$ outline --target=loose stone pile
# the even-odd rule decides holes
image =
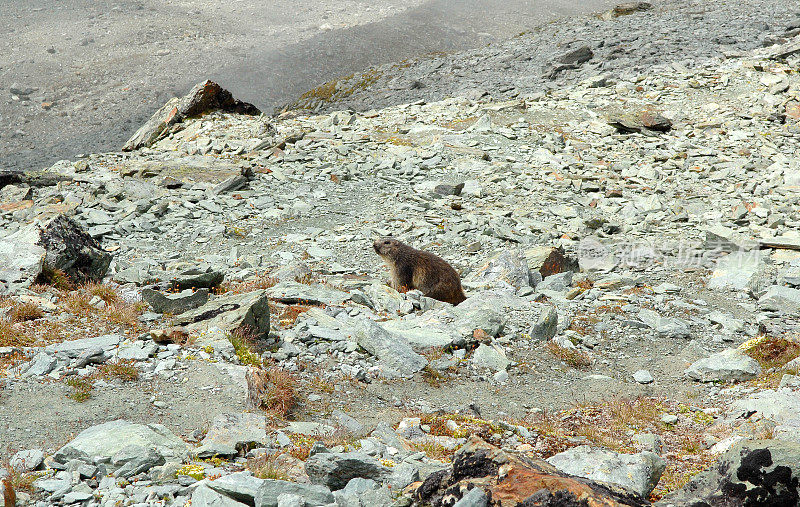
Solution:
[[[797,362],[754,353],[776,344],[800,356],[800,142],[800,38],[745,54],[660,65],[629,77],[593,76],[574,85],[499,101],[476,97],[412,103],[364,113],[337,111],[320,117],[289,113],[273,118],[213,112],[180,121],[156,121],[136,134],[138,151],[92,155],[18,178],[0,189],[2,287],[11,304],[0,308],[5,321],[20,304],[33,304],[39,313],[8,336],[32,326],[80,322],[86,336],[66,341],[39,336],[37,341],[0,347],[0,358],[9,358],[0,405],[1,438],[17,450],[46,438],[12,429],[38,417],[26,411],[27,391],[61,390],[45,380],[85,379],[97,392],[121,392],[126,370],[138,385],[158,386],[145,404],[162,416],[133,413],[82,429],[75,438],[52,439],[11,456],[7,473],[35,478],[28,493],[17,488],[17,502],[36,505],[352,505],[546,505],[555,499],[591,499],[609,505],[644,505],[677,453],[651,432],[631,430],[615,450],[592,447],[592,436],[569,436],[556,452],[547,444],[554,434],[530,421],[574,402],[640,395],[684,402],[682,411],[664,401],[653,417],[664,433],[702,423],[715,430],[691,443],[708,461],[723,453],[732,470],[750,467],[752,473],[720,477],[715,467],[664,505],[746,500],[774,462],[786,467],[795,496],[800,398]],[[455,307],[415,292],[398,293],[381,282],[386,275],[370,245],[376,235],[392,235],[442,256],[461,272],[468,299]],[[52,286],[56,270],[94,280],[104,276],[123,302],[140,308],[133,323],[112,325],[112,299],[100,291],[77,306],[70,292]],[[304,395],[291,422],[256,409],[279,400],[278,386],[288,371],[301,383]],[[203,429],[164,416],[175,402],[192,404],[207,423]],[[64,419],[82,419],[82,406],[65,399]],[[107,316],[109,327],[100,333],[83,313]],[[584,51],[561,62],[578,66]]]

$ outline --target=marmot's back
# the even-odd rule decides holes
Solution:
[[[373,245],[375,250],[385,261],[391,272],[391,286],[401,292],[414,289],[420,290],[425,296],[457,305],[466,299],[461,284],[459,275],[452,266],[443,259],[429,252],[418,250],[391,237],[384,237],[375,241]]]

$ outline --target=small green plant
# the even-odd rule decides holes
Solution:
[[[193,478],[199,481],[205,478],[205,474],[204,467],[199,464],[187,464],[180,468],[176,472],[176,476],[188,476]]]
[[[252,344],[253,338],[246,332],[241,330],[237,330],[230,334],[229,339],[234,349],[236,355],[242,365],[260,368],[263,366],[263,362],[261,358],[257,353],[253,351]]]
[[[90,398],[92,389],[93,388],[91,379],[86,377],[71,377],[66,380],[66,384],[74,390],[66,396],[78,402],[84,402]]]

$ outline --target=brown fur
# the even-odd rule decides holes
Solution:
[[[441,258],[431,253],[415,249],[391,237],[384,237],[376,240],[373,244],[376,253],[383,258],[390,270],[391,276],[390,285],[396,290],[403,292],[415,289],[420,290],[425,296],[457,305],[466,299],[458,274],[453,267]]]

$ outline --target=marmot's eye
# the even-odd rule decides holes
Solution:
[[[385,240],[384,243],[384,244],[388,245],[390,242],[389,240]]]

